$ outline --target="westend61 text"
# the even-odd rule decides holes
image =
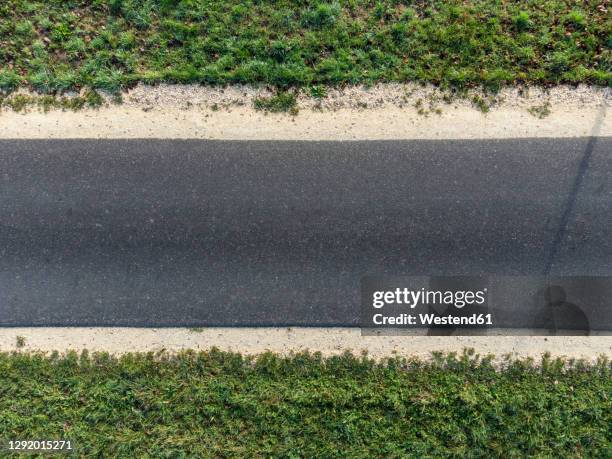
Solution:
[[[466,316],[440,315],[432,314],[428,313],[424,314],[408,314],[404,313],[396,316],[385,316],[382,314],[373,314],[373,325],[419,325],[423,326],[442,325],[470,325],[474,326],[483,325],[493,325],[491,314],[474,314]]]

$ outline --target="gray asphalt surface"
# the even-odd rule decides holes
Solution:
[[[356,325],[359,318],[359,282],[363,275],[612,275],[612,138],[562,140],[307,142],[272,142],[136,140],[0,141],[0,325],[83,325],[180,326],[239,325]]]

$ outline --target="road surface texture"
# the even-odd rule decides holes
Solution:
[[[359,318],[360,278],[365,275],[612,275],[612,137],[564,139],[362,141],[346,142],[158,140],[0,140],[0,325],[11,326],[168,326],[275,325],[356,326]],[[526,326],[518,316],[513,326]]]

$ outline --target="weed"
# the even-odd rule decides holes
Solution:
[[[483,113],[485,113],[489,112],[491,105],[492,104],[483,97],[479,95],[474,95],[472,99],[472,103]]]
[[[59,23],[54,26],[51,31],[51,35],[54,41],[59,42],[65,42],[68,38],[72,36],[72,29],[68,24],[64,23]]]
[[[46,113],[53,108],[57,108],[60,104],[54,95],[45,95],[34,99],[34,101],[38,106],[40,108]]]
[[[327,96],[327,92],[326,88],[322,85],[315,85],[310,88],[310,96],[316,99],[323,99]]]
[[[542,119],[549,115],[551,112],[550,110],[551,106],[550,102],[547,101],[541,105],[535,106],[528,108],[528,112],[534,116],[540,119]]]
[[[122,71],[114,69],[102,71],[96,75],[93,79],[93,87],[97,89],[101,89],[110,92],[115,93],[119,91],[124,85],[125,81],[125,77]]]
[[[75,59],[85,54],[86,50],[86,44],[84,40],[79,37],[75,37],[66,42],[63,46],[64,49],[68,54],[71,58]]]
[[[548,67],[551,72],[556,76],[556,79],[565,72],[569,71],[572,66],[572,55],[568,50],[555,52],[551,54],[548,60]]]
[[[0,70],[0,91],[10,92],[17,88],[20,83],[20,77],[16,72],[12,70],[7,69],[5,70]]]
[[[320,3],[315,6],[315,7],[308,10],[303,14],[303,23],[306,27],[319,28],[330,27],[334,25],[338,18],[341,12],[340,5],[337,3],[332,4]]]
[[[25,111],[28,107],[32,105],[34,100],[33,98],[22,94],[18,94],[13,96],[5,98],[3,101],[3,106],[11,109],[17,112],[21,112]]]
[[[41,31],[46,32],[50,30],[53,26],[53,22],[49,17],[45,16],[37,16],[37,24]]]
[[[53,87],[55,91],[63,92],[68,90],[74,87],[77,80],[79,76],[74,72],[70,70],[56,73],[53,78]]]
[[[123,103],[123,97],[121,93],[114,93],[116,94],[112,94],[111,101],[112,104],[119,105]]]
[[[286,91],[281,91],[270,97],[259,97],[254,99],[254,109],[270,112],[284,112],[296,115],[298,112],[296,95],[292,92]]]
[[[45,94],[53,92],[55,88],[54,83],[52,76],[49,71],[45,69],[35,73],[30,76],[29,80],[34,89],[39,92]]]
[[[573,27],[575,29],[580,30],[585,28],[586,24],[586,20],[585,16],[582,11],[574,10],[569,13],[563,17],[563,23],[567,26]]]
[[[0,107],[5,107],[13,110],[17,112],[24,112],[33,107],[36,107],[46,112],[52,109],[60,109],[76,111],[81,109],[87,105],[92,106],[100,106],[92,99],[92,105],[88,104],[87,98],[82,96],[60,97],[53,95],[44,95],[32,96],[17,94],[0,99]]]
[[[19,36],[23,38],[29,38],[33,37],[35,32],[33,24],[28,20],[23,20],[15,23],[15,33]]]
[[[77,97],[63,98],[61,100],[61,107],[64,109],[68,109],[74,111],[80,110],[85,107],[86,103],[86,98],[79,96],[75,96]]]
[[[417,114],[421,115],[422,116],[428,116],[430,111],[425,108],[423,99],[420,98],[415,101],[414,106],[417,110]]]
[[[25,347],[26,343],[26,338],[20,335],[16,337],[16,346],[17,348],[21,348]]]
[[[136,36],[131,30],[126,32],[122,32],[119,36],[118,41],[118,47],[125,50],[129,50],[135,47],[137,42]]]
[[[518,31],[523,32],[530,29],[532,26],[529,15],[528,11],[520,11],[513,19],[514,25]]]
[[[97,108],[103,105],[104,101],[103,97],[99,93],[93,89],[89,89],[85,91],[84,98],[87,106],[93,108]]]

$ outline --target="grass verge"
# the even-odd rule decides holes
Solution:
[[[443,456],[498,457],[608,457],[612,451],[612,366],[604,358],[595,364],[544,359],[537,366],[529,361],[507,361],[501,370],[468,351],[461,356],[438,356],[430,363],[392,359],[382,363],[349,355],[330,358],[307,354],[284,357],[266,354],[254,359],[214,350],[208,352],[173,355],[133,354],[118,358],[103,354],[78,354],[44,356],[24,353],[0,354],[0,439],[71,439],[82,456],[143,457],[420,457]]]
[[[504,85],[519,83],[537,84],[586,83],[609,86],[612,81],[612,42],[607,1],[550,0],[509,2],[494,0],[439,0],[410,2],[397,0],[290,1],[192,0],[3,0],[0,5],[0,91],[10,91],[23,86],[45,94],[88,88],[117,91],[141,82],[200,83],[214,85],[238,83],[267,84],[277,88],[310,87],[315,95],[323,93],[320,85],[367,84],[379,81],[413,81],[460,88],[480,86],[494,90]]]

